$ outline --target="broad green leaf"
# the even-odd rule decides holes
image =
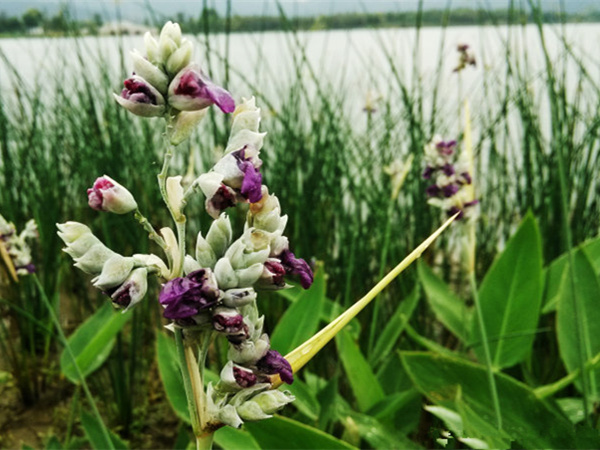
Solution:
[[[320,413],[318,419],[318,424],[320,429],[327,429],[330,423],[335,420],[335,411],[336,399],[338,396],[338,376],[336,373],[317,394],[317,398],[320,404]]]
[[[372,352],[369,356],[369,362],[372,367],[378,366],[385,357],[391,354],[398,339],[411,317],[420,298],[418,289],[415,288],[409,296],[401,302],[381,333]]]
[[[131,312],[124,313],[116,312],[109,302],[99,309],[94,315],[89,318],[69,337],[67,341],[76,359],[77,364],[83,375],[87,376],[100,367],[106,360],[110,354],[115,341],[115,337],[125,324],[132,316]],[[67,351],[63,350],[60,360],[61,371],[72,383],[79,383],[79,378],[72,360]]]
[[[336,337],[339,356],[346,373],[353,392],[358,404],[359,410],[362,412],[366,411],[384,398],[384,392],[370,366],[362,354],[359,347],[351,338],[349,334],[346,330],[341,330]]]
[[[443,281],[423,262],[419,260],[418,269],[419,278],[423,287],[430,305],[436,317],[441,323],[464,343],[468,341],[469,326],[471,314],[471,310],[466,306],[465,301],[452,292],[449,286]]]
[[[396,392],[390,395],[386,395],[384,399],[379,402],[367,411],[368,414],[379,420],[383,420],[392,416],[404,408],[411,409],[420,409],[421,405],[420,399],[421,397],[420,393],[413,388],[403,392]]]
[[[492,366],[499,368],[510,367],[521,361],[530,353],[535,335],[539,317],[542,292],[542,265],[541,242],[538,227],[532,215],[528,214],[507,244],[506,248],[493,264],[483,280],[479,293],[479,300],[490,347]],[[471,342],[480,361],[484,361],[484,355],[479,321],[471,320]]]
[[[290,385],[284,385],[279,389],[290,391],[296,398],[292,404],[294,406],[303,414],[312,421],[317,421],[320,413],[320,405],[311,389],[301,380],[296,376],[293,383]]]
[[[469,438],[480,439],[487,443],[488,448],[509,448],[511,440],[510,436],[504,431],[498,429],[495,420],[491,421],[482,417],[469,406],[462,398],[462,391],[459,391],[456,400],[456,404],[457,410],[461,417],[463,425],[463,433],[462,437]]]
[[[181,373],[181,370],[174,341],[168,337],[165,333],[157,333],[157,358],[159,371],[167,397],[176,415],[186,422],[190,424],[190,419],[186,395]]]
[[[563,254],[554,260],[546,269],[544,296],[544,303],[543,312],[547,313],[555,310],[558,302],[560,288],[563,276],[568,266],[568,254]],[[585,250],[594,268],[596,274],[600,274],[600,237],[582,243],[578,248]]]
[[[349,408],[345,411],[339,411],[351,418],[355,425],[360,436],[369,443],[372,448],[392,449],[390,448],[415,449],[422,448],[407,437],[396,430],[385,426],[375,418],[365,414],[361,414],[351,410]]]
[[[467,407],[479,420],[491,427],[495,422],[495,416],[487,379],[486,367],[457,358],[421,352],[401,352],[401,359],[416,388],[433,403],[462,413]],[[573,427],[556,406],[544,400],[539,400],[531,389],[509,376],[499,373],[495,377],[502,415],[504,432],[524,448],[571,448],[574,437]],[[468,416],[467,421],[463,416],[463,422],[466,430],[472,417]]]
[[[98,450],[103,450],[109,448],[102,432],[102,427],[94,416],[84,411],[81,411],[80,419],[86,436],[93,449]],[[118,450],[124,450],[128,449],[128,445],[115,434],[109,430],[108,430],[113,447]]]
[[[261,448],[251,434],[247,431],[235,429],[228,426],[218,429],[214,436],[214,441],[224,450],[260,450]]]
[[[555,400],[561,409],[569,419],[573,423],[575,424],[583,421],[585,418],[583,403],[582,398],[562,398]]]
[[[245,422],[244,427],[254,438],[260,447],[265,450],[274,449],[304,450],[309,449],[356,449],[356,448],[322,431],[291,419],[279,416],[276,416],[272,418],[258,422]]]
[[[315,278],[312,286],[301,294],[297,299],[286,311],[275,328],[271,336],[271,347],[284,355],[311,337],[317,332],[326,292],[325,274],[323,268],[319,267],[315,274]]]
[[[590,260],[584,250],[577,250],[573,256],[573,270],[566,270],[561,285],[557,310],[557,333],[560,355],[567,369],[571,373],[577,369],[600,352],[600,283]],[[600,384],[600,371],[596,370],[591,373],[587,372],[584,374],[591,398],[597,398]],[[581,388],[581,378],[574,383]]]

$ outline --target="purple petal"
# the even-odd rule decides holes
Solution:
[[[256,384],[257,380],[256,376],[253,372],[248,369],[243,368],[238,366],[233,366],[233,372],[236,383],[243,388],[251,387]]]
[[[312,285],[314,278],[313,272],[307,262],[300,258],[296,258],[294,254],[289,249],[282,252],[280,258],[287,274],[292,274],[299,275],[301,285],[304,289],[308,289]]]
[[[278,352],[274,350],[269,350],[265,356],[257,362],[257,368],[262,372],[269,375],[279,374],[281,380],[287,384],[293,384],[293,372],[290,363]]]
[[[180,77],[173,91],[176,96],[187,97],[185,110],[195,110],[202,109],[215,103],[224,113],[232,113],[235,109],[235,103],[229,92],[213,83],[202,71],[193,69],[187,69]],[[175,106],[184,106],[182,102],[181,105],[175,99]]]
[[[241,194],[252,203],[256,203],[262,199],[262,174],[247,160],[240,169],[244,172],[244,177],[241,188]]]
[[[455,169],[453,165],[448,163],[441,167],[443,172],[446,176],[450,176],[455,174]]]
[[[437,197],[441,194],[441,190],[438,186],[434,184],[435,185],[431,185],[426,188],[426,195],[429,197]]]
[[[423,178],[426,179],[430,179],[435,170],[432,166],[427,165],[422,175]]]
[[[444,196],[444,197],[449,198],[453,196],[458,192],[459,188],[459,186],[452,183],[442,187],[441,190]]]
[[[163,315],[169,319],[178,320],[194,316],[198,314],[202,311],[215,305],[219,298],[220,292],[217,286],[213,283],[208,275],[208,269],[201,269],[190,274],[186,277],[181,277],[171,280],[164,284],[159,296],[159,301],[165,308]]]

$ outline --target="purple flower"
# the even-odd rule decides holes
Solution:
[[[285,249],[279,256],[282,264],[287,274],[299,275],[301,286],[305,289],[309,289],[313,282],[314,276],[312,270],[306,261],[300,258],[296,258],[294,254],[289,249]]]
[[[464,172],[460,174],[463,179],[465,184],[471,184],[472,182],[472,178],[468,172]]]
[[[230,207],[235,206],[236,202],[236,194],[234,190],[222,183],[215,193],[211,198],[207,198],[205,206],[207,211],[212,218],[216,219],[220,216],[221,212]]]
[[[453,154],[457,143],[455,139],[450,141],[442,141],[438,143],[437,143],[436,147],[438,151],[441,155],[444,155],[449,156]]]
[[[455,169],[453,165],[449,163],[447,163],[441,167],[442,172],[447,176],[451,176],[455,174]]]
[[[161,93],[143,78],[134,74],[131,78],[125,80],[123,89],[120,96],[114,95],[118,103],[134,114],[146,117],[161,116],[165,111],[165,102]]]
[[[244,331],[245,326],[243,317],[235,308],[217,307],[213,313],[212,319],[213,325],[215,330],[226,334],[239,334]]]
[[[444,197],[449,198],[453,196],[457,193],[460,188],[458,185],[454,184],[450,184],[446,185],[441,188],[441,191]]]
[[[289,362],[278,352],[274,350],[269,350],[266,355],[257,362],[257,367],[260,372],[270,375],[279,374],[282,381],[288,384],[293,384],[293,371]]]
[[[95,210],[112,212],[118,214],[124,214],[132,211],[137,208],[137,204],[132,194],[124,187],[108,176],[104,176],[97,178],[92,187],[87,190],[89,206]]]
[[[241,182],[240,192],[243,197],[249,200],[250,203],[255,203],[261,200],[262,196],[262,176],[259,170],[263,162],[257,156],[252,154],[253,152],[247,152],[248,146],[244,146],[241,150],[232,153],[232,155],[235,159],[239,170],[243,173],[243,178]]]
[[[165,308],[164,317],[169,319],[178,320],[192,317],[213,306],[218,302],[220,296],[220,292],[213,274],[210,269],[200,269],[189,274],[185,277],[176,278],[165,283],[159,295],[159,301]]]
[[[435,185],[431,185],[426,188],[426,195],[429,197],[437,197],[440,195],[441,191],[440,187],[434,184]]]
[[[433,167],[429,165],[427,165],[422,175],[423,178],[426,179],[430,179],[433,173],[434,173],[436,169]]]
[[[256,384],[258,380],[256,375],[249,369],[242,367],[243,366],[233,365],[233,374],[235,381],[239,386],[243,388],[247,388],[252,386]]]
[[[286,269],[278,259],[274,258],[270,258],[264,263],[263,267],[263,273],[259,279],[261,287],[278,287],[283,288],[285,285],[284,277],[286,273]]]
[[[184,111],[195,111],[203,109],[215,104],[225,113],[230,113],[234,111],[235,107],[235,103],[230,93],[224,89],[216,85],[196,66],[191,65],[181,70],[171,83],[168,91],[169,95],[168,100],[170,105],[179,110]]]

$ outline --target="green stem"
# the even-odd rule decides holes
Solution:
[[[497,389],[492,365],[490,349],[484,320],[479,300],[474,271],[469,270],[469,279],[471,287],[473,300],[474,302],[483,345],[486,367],[490,392],[496,417],[496,422],[498,430],[502,430],[502,419]]]
[[[214,436],[214,433],[210,432],[211,433],[207,433],[200,436],[196,436],[196,449],[199,450],[211,450]]]
[[[392,196],[388,205],[387,214],[387,220],[382,251],[381,253],[379,274],[377,279],[382,279],[385,271],[391,235],[391,217],[396,198]],[[377,327],[380,311],[380,307],[381,301],[376,301],[374,306],[370,329],[368,347],[369,351],[373,350],[375,343],[375,335],[377,331]]]
[[[43,302],[48,311],[57,330],[59,338],[72,362],[79,380],[92,410],[100,426],[105,448],[112,450],[116,449],[115,448],[111,439],[108,431],[97,408],[95,401],[88,387],[84,376],[79,367],[75,356],[64,334],[57,316],[44,291],[44,289],[36,274],[32,274],[34,281],[40,293]]]
[[[192,376],[190,372],[193,370],[186,356],[185,344],[183,342],[183,330],[179,328],[175,328],[175,339],[178,357],[180,363],[185,392],[193,430],[195,436],[198,436],[201,431],[201,427],[198,407],[196,398],[192,383]]]
[[[135,218],[144,229],[144,230],[148,232],[149,238],[155,242],[164,250],[166,250],[167,246],[164,240],[155,230],[150,223],[146,217],[142,215],[138,208],[134,213]]]

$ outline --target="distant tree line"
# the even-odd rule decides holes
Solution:
[[[418,23],[422,26],[503,24],[510,23],[521,24],[533,22],[533,18],[529,12],[518,10],[494,10],[465,8],[449,10],[435,10],[377,13],[348,13],[310,17],[252,16],[241,16],[235,15],[228,17],[220,16],[216,10],[207,7],[197,17],[187,16],[181,13],[166,18],[178,21],[186,32],[194,34],[209,32],[242,32],[267,31],[287,29],[310,30],[397,27],[411,27]],[[33,7],[19,17],[11,17],[0,11],[0,34],[23,34],[35,29],[47,34],[72,32],[77,33],[95,34],[104,22],[98,13],[87,21],[75,21],[71,19],[68,8],[63,7],[55,15],[49,16]],[[600,22],[600,9],[583,13],[562,13],[554,11],[543,12],[542,18],[545,23],[576,22]]]

